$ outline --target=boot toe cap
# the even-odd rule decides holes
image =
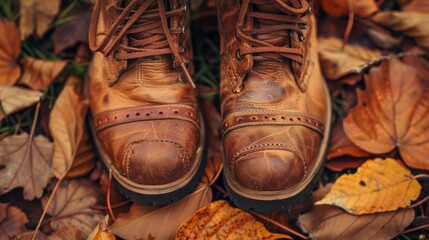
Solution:
[[[274,191],[289,188],[302,181],[306,173],[306,167],[304,161],[297,155],[291,151],[283,150],[264,150],[250,153],[238,158],[234,165],[233,173],[238,184],[248,189],[260,191]]]
[[[155,185],[166,184],[179,179],[185,175],[190,168],[190,162],[189,157],[183,147],[174,141],[170,140],[146,140],[139,142],[135,142],[128,145],[124,158],[123,165],[124,175],[131,180],[140,184]]]

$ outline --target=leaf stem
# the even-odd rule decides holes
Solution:
[[[307,237],[300,233],[272,219],[265,216],[252,211],[251,212],[251,213],[259,218],[263,219],[263,220],[268,222],[276,226],[289,233],[293,234],[298,237],[302,239],[308,239]]]
[[[111,204],[111,197],[112,179],[112,171],[113,170],[109,169],[109,180],[107,192],[106,197],[108,199],[106,199],[108,211],[111,217],[113,222],[115,222],[116,218],[113,212]]]
[[[427,196],[421,200],[409,206],[409,208],[413,208],[420,205],[425,202],[429,200],[429,195]]]
[[[117,204],[111,205],[111,208],[114,209],[124,206],[132,202],[131,200],[126,200]],[[94,205],[96,206],[91,206],[91,208],[95,210],[102,211],[108,210],[108,207],[106,206],[98,206]]]
[[[64,178],[65,177],[61,177],[57,182],[51,194],[51,195],[48,200],[46,205],[40,218],[37,226],[33,233],[32,240],[35,240],[36,237],[39,229],[40,229],[41,225],[49,207],[53,199],[53,198],[58,190],[60,185]]]
[[[429,180],[429,174],[417,174],[419,175],[415,175],[414,178],[415,179],[425,179]]]

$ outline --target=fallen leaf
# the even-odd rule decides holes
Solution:
[[[109,215],[106,215],[105,217],[98,225],[88,237],[87,240],[116,240],[116,238],[112,233],[109,224],[108,225],[109,219]]]
[[[414,38],[417,44],[426,50],[426,53],[429,57],[429,25],[426,23],[429,18],[429,13],[427,12],[410,11],[406,12],[394,11],[381,11],[376,14],[370,18],[370,20],[380,25],[391,29],[398,32],[401,32],[405,35],[411,38]]]
[[[403,209],[391,212],[376,213],[361,215],[359,216],[350,214],[339,208],[332,206],[325,205],[321,206],[316,205],[311,212],[301,215],[298,219],[298,224],[304,232],[309,233],[311,239],[344,239],[353,240],[392,239],[403,231],[407,226],[411,224],[415,214],[413,209]]]
[[[429,65],[427,61],[422,58],[412,57],[408,59],[414,59],[416,63],[409,65],[395,58],[388,61],[383,61],[380,67],[372,67],[368,75],[365,76],[366,90],[357,89],[358,97],[358,105],[350,111],[343,124],[345,133],[354,144],[366,151],[375,154],[382,154],[390,152],[396,148],[398,148],[402,158],[409,167],[429,170],[429,161],[427,161],[427,149],[429,149],[429,120],[426,116],[429,109],[429,81],[427,81],[427,72],[429,72]],[[416,66],[420,63],[423,66],[418,70]]]
[[[37,91],[33,90],[29,90],[19,87],[9,86],[11,87],[0,87],[0,103],[3,111],[0,116],[0,121],[6,116],[17,111],[21,110],[34,104],[39,101],[43,94],[42,92]]]
[[[48,0],[50,1],[42,0],[20,0],[20,23],[19,27],[21,35],[21,40],[26,39],[30,34],[36,33],[39,38],[41,38],[49,28],[50,25],[54,18],[57,14],[59,10],[61,2],[60,0]]]
[[[353,12],[357,15],[362,17],[366,17],[378,11],[377,3],[373,0],[321,0],[321,4],[324,11],[330,15],[336,17],[340,17],[349,15],[349,8],[351,7]],[[349,4],[353,4],[350,7]]]
[[[27,217],[24,212],[20,209],[14,206],[4,203],[0,203],[0,240],[8,240],[14,237],[25,230],[25,225],[28,221]]]
[[[212,203],[195,213],[193,217],[182,223],[177,233],[176,238],[177,240],[184,239],[251,239],[276,239],[280,238],[287,239],[292,239],[290,236],[282,234],[272,233],[266,230],[266,229],[262,223],[257,221],[253,216],[237,208],[232,208],[226,201],[220,200]]]
[[[74,77],[70,77],[67,81],[61,93],[57,99],[50,115],[49,129],[54,140],[54,154],[52,168],[53,173],[57,178],[61,178],[65,176],[72,166],[80,143],[85,130],[84,128],[85,118],[88,107],[88,102],[83,95],[81,90],[82,86],[82,81]]]
[[[28,86],[36,90],[41,90],[45,88],[53,82],[53,81],[63,69],[67,63],[67,61],[49,61],[31,58],[32,57],[26,57],[21,61],[24,72],[19,82]]]
[[[380,61],[381,53],[379,50],[371,49],[362,46],[346,44],[342,49],[342,42],[340,39],[333,37],[327,38],[319,38],[318,43],[318,50],[321,68],[325,77],[330,80],[336,80],[349,74],[359,73],[366,69],[366,67]]]
[[[23,187],[24,189],[23,195],[25,200],[31,200],[35,198],[39,198],[43,195],[43,190],[52,175],[50,168],[51,168],[53,149],[53,144],[45,137],[41,135],[35,137],[29,136],[26,132],[19,135],[12,135],[1,140],[0,143],[0,164],[6,166],[0,170],[0,194],[4,194],[17,187]]]
[[[350,213],[358,215],[379,212],[392,211],[409,206],[410,202],[417,199],[421,191],[421,187],[419,183],[413,176],[409,170],[402,166],[399,160],[388,158],[384,160],[379,158],[374,160],[369,160],[359,167],[355,174],[346,174],[339,177],[335,182],[330,192],[321,200],[315,203],[318,205],[326,204],[340,207]]]
[[[52,201],[47,210],[47,214],[51,215],[50,226],[55,230],[62,228],[60,227],[69,226],[76,226],[82,233],[82,237],[86,238],[92,230],[104,216],[90,208],[97,203],[99,195],[98,187],[89,181],[81,179],[82,180],[75,180],[62,182]],[[49,196],[42,197],[42,204],[45,209]]]
[[[14,84],[18,79],[20,75],[21,71],[19,66],[16,62],[21,52],[20,40],[19,35],[14,23],[9,21],[5,19],[0,19],[0,32],[4,33],[0,40],[0,86],[10,86]]]
[[[212,200],[212,193],[211,188],[204,184],[200,184],[196,190],[181,200],[178,201],[163,207],[157,207],[135,204],[132,205],[128,213],[119,215],[112,226],[112,232],[119,237],[126,239],[146,239],[150,236],[156,239],[174,239],[177,230],[182,222],[191,217],[199,209],[208,205]]]
[[[84,131],[80,142],[77,148],[74,160],[70,169],[67,173],[66,178],[74,178],[81,177],[86,175],[94,168],[96,163],[95,160],[96,156],[95,155],[95,151],[88,132]],[[86,126],[84,125],[83,129],[86,129]]]
[[[331,142],[328,153],[327,158],[329,160],[343,156],[363,157],[367,157],[371,155],[371,154],[361,149],[351,142],[345,133],[343,127],[343,122],[344,121],[340,120],[333,124],[331,131]]]
[[[90,8],[86,6],[77,5],[64,17],[72,19],[66,23],[59,26],[55,28],[54,41],[54,45],[55,53],[58,54],[66,49],[75,46],[78,42],[84,43],[88,43],[88,33],[91,14]]]
[[[57,230],[51,235],[47,237],[47,240],[82,240],[82,234],[78,227],[72,226],[65,226],[67,227],[62,227]]]

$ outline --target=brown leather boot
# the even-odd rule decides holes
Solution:
[[[202,173],[203,164],[202,160],[205,141],[205,135],[196,100],[197,95],[190,76],[192,75],[190,33],[188,26],[189,18],[189,6],[178,0],[122,0],[97,0],[95,5],[90,27],[90,46],[95,52],[89,73],[89,94],[94,133],[97,147],[107,169],[112,171],[114,180],[118,183],[119,190],[136,202],[163,205],[182,198],[195,188]]]
[[[321,75],[317,52],[317,43],[315,18],[310,14],[311,10],[310,4],[305,0],[218,0],[218,14],[221,42],[222,61],[221,66],[221,107],[223,118],[222,129],[224,153],[224,174],[229,195],[238,207],[260,211],[288,209],[292,205],[302,201],[311,190],[323,168],[328,139],[331,117],[331,110],[328,90]]]

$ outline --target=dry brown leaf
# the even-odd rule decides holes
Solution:
[[[50,85],[53,81],[63,69],[67,63],[67,61],[49,61],[31,58],[32,57],[26,57],[21,61],[24,73],[19,82],[24,84],[32,88],[32,89],[41,90],[45,88]]]
[[[77,150],[85,130],[84,127],[84,122],[88,107],[88,102],[84,97],[81,90],[82,81],[74,77],[70,77],[67,81],[61,93],[56,101],[50,116],[49,128],[54,141],[54,154],[52,168],[53,174],[58,178],[64,177],[70,169],[76,156]]]
[[[128,213],[119,215],[112,226],[112,232],[119,237],[126,239],[145,239],[151,236],[156,239],[174,239],[177,230],[182,222],[191,217],[199,209],[208,205],[212,200],[212,193],[211,188],[204,184],[200,184],[197,190],[187,196],[183,199],[169,205],[162,207],[144,206],[146,205],[133,204]]]
[[[11,86],[18,80],[21,71],[19,66],[16,62],[21,52],[21,50],[19,34],[13,22],[11,22],[5,19],[0,19],[0,32],[3,33],[0,39],[0,86]]]
[[[95,166],[95,153],[93,145],[88,132],[84,131],[81,141],[78,146],[76,153],[75,158],[72,165],[67,173],[66,178],[74,178],[81,177],[89,173]],[[85,123],[84,128],[85,130],[86,128]]]
[[[8,205],[10,204],[0,203],[0,240],[7,240],[11,239],[20,233],[26,230],[25,226],[28,222],[28,218],[22,210],[14,206]]]
[[[220,200],[212,203],[195,213],[193,217],[183,223],[178,230],[176,237],[177,240],[184,239],[253,239],[276,239],[280,238],[287,239],[292,239],[291,237],[283,234],[272,233],[266,230],[266,229],[262,223],[257,221],[253,216],[237,208],[232,208],[226,201]]]
[[[103,215],[90,208],[97,203],[99,195],[98,187],[91,182],[83,179],[81,180],[75,180],[62,182],[52,201],[47,210],[47,214],[51,215],[50,226],[55,230],[62,228],[60,227],[69,226],[74,226],[80,229],[83,238],[86,238],[95,226],[100,222],[103,217]],[[42,206],[45,207],[48,200],[49,196],[45,196],[42,200]]]
[[[49,26],[58,12],[60,7],[61,1],[59,0],[20,0],[20,23],[19,27],[21,35],[21,40],[23,40],[35,32],[40,39],[49,28]]]
[[[378,7],[375,0],[321,0],[321,4],[324,11],[330,15],[336,17],[347,16],[349,13],[349,8],[351,7],[353,12],[357,15],[362,17],[366,17],[378,11]],[[349,6],[349,3],[353,5]]]
[[[339,177],[335,182],[330,192],[321,200],[315,203],[318,205],[326,204],[340,207],[352,214],[367,214],[377,212],[393,211],[405,207],[409,206],[410,202],[417,199],[421,191],[421,187],[419,183],[413,176],[410,171],[403,166],[399,160],[388,158],[384,160],[379,158],[374,160],[369,160],[359,167],[355,174],[346,174]]]
[[[429,11],[429,1],[425,0],[408,0],[406,3],[400,4],[404,7],[400,7],[404,10],[402,11],[408,11],[412,12],[413,11],[424,12],[428,13]],[[405,0],[401,0],[403,1]]]
[[[1,120],[6,116],[17,111],[21,110],[34,104],[39,101],[43,94],[42,92],[37,91],[33,90],[29,90],[19,87],[9,86],[11,87],[0,87],[0,100],[1,106],[3,111],[0,116],[0,120]]]
[[[359,216],[350,214],[339,208],[332,206],[319,206],[315,205],[312,211],[299,217],[298,222],[301,228],[305,232],[310,233],[310,238],[315,240],[320,239],[342,239],[353,240],[392,239],[399,234],[409,225],[410,225],[414,217],[414,209],[403,209],[391,212],[376,213],[372,214],[367,214]]]
[[[19,135],[12,135],[1,140],[0,143],[0,164],[6,166],[0,170],[0,194],[4,194],[17,187],[23,187],[24,189],[23,193],[26,200],[31,200],[35,198],[39,198],[43,195],[43,190],[52,175],[51,168],[53,149],[53,145],[46,137],[39,135],[33,138],[26,133],[23,133]]]
[[[78,227],[72,226],[65,226],[67,227],[62,227],[57,230],[51,235],[47,237],[47,240],[82,240],[82,234]]]
[[[322,70],[325,77],[330,80],[337,80],[349,74],[362,72],[367,66],[379,61],[380,61],[381,53],[379,50],[371,49],[362,46],[346,44],[343,50],[342,47],[342,42],[340,39],[333,37],[327,38],[320,38],[318,42],[318,51]]]
[[[25,231],[27,232],[22,232],[13,238],[13,240],[33,240],[34,231]],[[40,232],[38,232],[34,240],[46,240],[46,235],[44,233]]]
[[[340,120],[333,124],[331,132],[331,142],[328,153],[327,158],[329,160],[339,157],[344,156],[363,157],[367,157],[371,155],[371,154],[358,147],[350,141],[344,131],[343,126],[343,122],[344,121]]]
[[[421,58],[412,57],[415,61],[412,66],[394,58],[388,61],[383,61],[380,67],[372,67],[368,75],[365,76],[366,89],[363,91],[358,88],[358,105],[350,111],[344,122],[344,129],[347,136],[354,144],[368,152],[375,154],[382,154],[390,152],[396,148],[398,148],[402,158],[409,167],[429,170],[429,161],[427,161],[427,152],[429,148],[429,119],[427,115],[429,108],[429,82],[427,78],[429,70],[429,63],[425,60]]]
[[[326,168],[327,168],[332,171],[337,172],[341,172],[347,169],[356,169],[362,165],[367,159],[368,158],[359,158],[349,157],[345,156],[347,157],[341,157],[333,159],[330,160],[326,162]]]
[[[395,31],[400,32],[409,37],[414,38],[418,45],[426,50],[426,53],[429,57],[429,25],[427,24],[429,17],[429,13],[425,12],[411,11],[407,12],[393,11],[381,11],[376,14],[369,19],[378,24],[391,29]]]

